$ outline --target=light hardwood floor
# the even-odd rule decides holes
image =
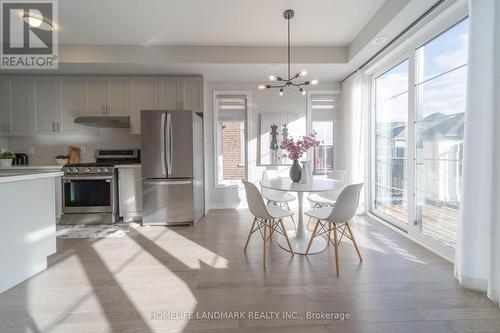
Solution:
[[[351,243],[344,239],[340,248],[341,277],[336,278],[332,247],[317,255],[292,257],[273,240],[269,247],[266,271],[262,266],[262,241],[256,233],[245,256],[243,249],[252,218],[247,211],[217,210],[211,212],[195,227],[142,227],[121,238],[93,239],[58,239],[58,254],[51,257],[49,269],[0,295],[0,332],[302,332],[500,332],[500,309],[483,295],[460,287],[454,279],[452,265],[393,231],[366,217],[359,217],[352,225],[365,261],[360,265]],[[262,320],[152,319],[152,313],[184,311],[202,315],[204,311],[243,311],[247,317],[251,311],[296,312],[303,316],[309,311],[350,313],[351,319],[343,321],[319,320]]]

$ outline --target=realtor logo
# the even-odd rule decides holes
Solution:
[[[57,55],[58,47],[58,36],[55,22],[57,22],[57,0],[33,0],[29,1],[15,0],[0,0],[1,8],[0,16],[2,20],[0,37],[2,37],[0,57],[1,55],[0,69],[57,69],[58,65],[58,59]]]

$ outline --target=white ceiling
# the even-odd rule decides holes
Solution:
[[[286,21],[282,15],[284,9],[293,8],[296,16],[291,20],[292,42],[296,45],[348,45],[386,0],[221,0],[60,0],[59,5],[60,44],[152,45],[283,45],[286,41]]]

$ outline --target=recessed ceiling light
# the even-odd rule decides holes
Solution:
[[[26,22],[32,27],[35,27],[43,30],[50,31],[54,31],[55,29],[54,24],[48,20],[46,19],[41,15],[34,15],[31,13],[22,16],[22,19]]]
[[[271,70],[275,70],[279,69],[279,65],[273,64],[275,65],[271,65],[270,68]]]
[[[372,42],[372,44],[376,45],[380,45],[386,42],[388,38],[389,37],[383,36],[379,36],[375,38]]]

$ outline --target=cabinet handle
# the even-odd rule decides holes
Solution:
[[[110,115],[110,109],[109,105],[106,106],[107,110],[107,114]]]
[[[55,132],[55,123],[53,120],[52,125],[52,131]]]
[[[57,132],[60,132],[60,124],[61,123],[57,122]]]
[[[105,114],[105,109],[103,104],[101,107],[101,113],[104,114]]]

